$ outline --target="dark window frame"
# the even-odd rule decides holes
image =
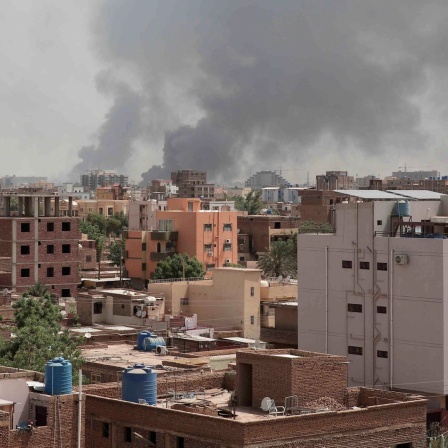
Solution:
[[[349,312],[360,313],[364,312],[362,310],[362,304],[350,303],[348,303],[347,306],[347,311]]]
[[[21,232],[24,233],[28,233],[32,230],[30,230],[31,226],[30,222],[22,222],[21,225]]]
[[[31,251],[30,250],[30,245],[21,245],[20,252],[21,255],[29,255]]]
[[[342,268],[347,269],[352,269],[353,265],[353,262],[350,260],[342,260]]]
[[[387,359],[388,357],[388,351],[382,350],[377,350],[377,357],[379,358],[383,358]]]
[[[56,253],[54,251],[55,246],[53,244],[49,244],[48,246],[47,244],[47,248],[46,253],[48,254],[52,254]]]
[[[71,222],[64,221],[63,223],[62,221],[62,231],[70,231],[71,229]]]
[[[69,266],[63,266],[61,269],[61,275],[63,276],[67,276],[71,275],[71,267]]]
[[[29,278],[31,275],[31,269],[29,268],[22,268],[20,272],[21,275],[19,276],[22,278]]]
[[[370,262],[366,261],[360,261],[359,264],[359,269],[364,270],[370,270]]]
[[[62,244],[61,251],[63,253],[71,253],[71,245],[69,244]]]
[[[348,354],[355,355],[363,356],[363,347],[353,346],[348,346]]]
[[[387,314],[387,307],[385,306],[377,306],[377,313],[380,314]]]
[[[377,270],[380,271],[387,271],[388,269],[388,263],[382,262],[377,262]]]
[[[55,230],[55,226],[54,222],[47,222],[47,232],[53,232]]]
[[[46,274],[47,277],[54,277],[54,267],[47,267]]]

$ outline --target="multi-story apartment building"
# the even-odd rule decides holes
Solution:
[[[78,270],[79,259],[78,248],[79,233],[78,226],[78,218],[73,217],[72,206],[72,199],[69,197],[67,216],[60,217],[59,212],[59,197],[38,195],[40,196],[18,195],[18,216],[11,216],[10,206],[11,196],[5,196],[5,209],[0,219],[0,288],[8,288],[20,293],[38,282],[45,284],[51,293],[57,295],[65,297],[72,295],[79,281]],[[55,213],[51,213],[52,199],[54,203]]]
[[[132,231],[126,232],[126,269],[128,274],[134,281],[141,280],[149,280],[159,261],[163,260],[173,253],[186,253],[191,257],[195,256],[204,266],[205,270],[223,266],[227,263],[237,263],[237,211],[231,211],[201,210],[201,200],[196,198],[187,199],[183,198],[172,198],[167,200],[166,210],[156,210],[155,214],[157,226],[150,230]],[[148,209],[140,214],[138,219],[148,217],[148,222],[141,223],[147,227],[153,219],[153,210]]]
[[[206,200],[210,200],[214,199],[214,192],[215,184],[207,184],[207,173],[205,172],[190,170],[179,170],[179,171],[171,173],[171,179],[173,183],[178,188],[177,195],[178,198],[201,198]]]
[[[347,171],[326,171],[326,175],[316,175],[316,190],[327,190],[348,189],[352,189],[354,186],[354,176],[348,176]]]
[[[447,353],[448,315],[448,275],[446,267],[448,256],[448,196],[422,191],[406,191],[409,201],[405,202],[403,196],[379,191],[361,190],[348,192],[343,202],[336,205],[335,234],[298,234],[298,282],[300,286],[298,321],[298,348],[349,356],[349,380],[352,385],[367,385],[375,387],[411,390],[431,395],[430,408],[437,413],[437,419],[442,420],[446,414],[445,398],[448,394],[448,360]]]
[[[123,186],[128,185],[128,176],[122,174],[118,174],[112,170],[106,170],[99,169],[88,171],[80,176],[81,184],[82,186],[91,191],[95,191],[99,187],[103,187],[108,185],[112,185],[117,183]]]
[[[122,200],[104,199],[91,199],[87,200],[77,200],[78,208],[78,215],[81,219],[85,219],[89,213],[94,213],[106,216],[112,216],[116,213],[122,212],[127,216],[129,209],[129,200],[127,199]]]
[[[260,189],[265,187],[286,186],[290,186],[290,183],[281,176],[274,171],[265,170],[256,173],[248,178],[245,182],[245,187],[248,187],[252,189]]]

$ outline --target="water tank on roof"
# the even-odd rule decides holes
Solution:
[[[45,384],[44,393],[50,395],[72,394],[72,366],[70,361],[60,357],[58,357],[46,363],[45,370]]]
[[[142,330],[144,331],[139,332],[137,336],[137,349],[140,350],[144,350],[143,345],[143,341],[145,338],[153,336],[153,335],[150,331],[146,330]]]
[[[399,201],[395,204],[394,211],[394,215],[399,216],[410,216],[410,206],[409,202],[402,200],[403,201]]]
[[[164,338],[159,336],[153,335],[150,336],[145,338],[144,337],[142,344],[142,349],[145,351],[155,351],[156,347],[159,346],[166,346],[166,344]]]
[[[123,371],[122,382],[122,399],[129,402],[140,403],[144,400],[151,405],[155,405],[157,401],[157,375],[156,371],[142,364],[136,364],[127,368]]]

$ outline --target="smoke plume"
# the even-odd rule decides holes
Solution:
[[[360,2],[352,0],[255,0],[179,0],[142,2],[137,0],[113,0],[102,4],[95,21],[95,48],[115,83],[103,87],[101,77],[97,85],[115,100],[98,135],[98,143],[80,150],[81,161],[74,171],[105,165],[122,170],[129,163],[149,170],[142,175],[145,180],[169,176],[170,171],[181,169],[207,170],[210,179],[231,181],[248,177],[250,171],[280,166],[318,166],[320,159],[331,154],[335,159],[353,157],[387,160],[387,155],[419,157],[419,151],[437,143],[429,134],[432,111],[444,117],[447,113],[442,92],[447,91],[443,74],[447,64],[448,4],[442,1],[429,4],[415,0]]]

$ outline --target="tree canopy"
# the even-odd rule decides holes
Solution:
[[[122,238],[111,243],[109,250],[108,258],[112,263],[115,266],[120,266],[120,262],[125,252],[125,242]]]
[[[202,263],[195,257],[190,257],[186,254],[174,254],[159,262],[157,265],[154,276],[155,279],[186,278],[202,278],[204,275],[204,271]]]
[[[256,190],[251,190],[245,197],[241,196],[233,196],[228,199],[235,202],[235,208],[240,211],[247,211],[249,215],[254,215],[259,214],[264,205],[263,201],[261,199],[262,191],[260,190],[254,191]]]
[[[46,362],[56,357],[61,356],[71,361],[74,371],[82,364],[81,352],[78,346],[81,340],[72,340],[67,330],[62,332],[60,324],[62,317],[59,307],[53,303],[48,293],[38,298],[31,297],[28,293],[24,293],[20,299],[13,305],[14,311],[14,318],[16,326],[14,334],[10,341],[1,341],[0,346],[0,363],[8,366],[39,371],[44,371]]]
[[[257,263],[258,268],[262,269],[264,274],[269,277],[277,277],[281,275],[285,277],[288,276],[295,278],[297,277],[297,260],[296,251],[292,240],[286,241],[276,241],[271,244],[269,251],[262,255],[260,257]]]
[[[300,226],[298,232],[301,233],[332,233],[334,232],[334,228],[328,223],[327,222],[323,223],[317,223],[311,220],[310,220],[303,222]]]

